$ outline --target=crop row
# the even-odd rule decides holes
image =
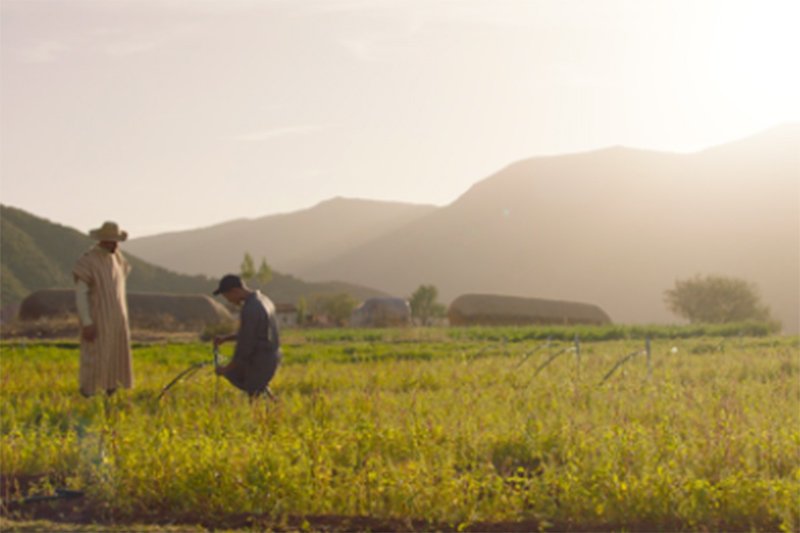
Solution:
[[[602,377],[624,355],[642,347],[640,340],[582,344],[580,361],[568,350],[536,375],[536,369],[567,342],[542,348],[542,342],[483,341],[467,334],[462,340],[438,340],[423,332],[415,342],[366,340],[367,331],[354,341],[313,342],[301,336],[287,336],[286,360],[273,385],[279,401],[252,403],[207,370],[172,390],[160,403],[155,399],[165,383],[187,364],[209,356],[207,345],[153,345],[135,350],[136,388],[106,399],[82,399],[76,392],[77,354],[74,349],[41,345],[3,346],[0,361],[0,463],[4,477],[45,474],[44,482],[84,490],[88,501],[123,522],[167,515],[178,521],[211,521],[242,512],[279,517],[327,514],[397,518],[424,518],[455,525],[485,520],[532,520],[544,526],[676,528],[794,530],[800,526],[797,503],[800,492],[800,356],[796,339],[744,337],[721,343],[719,337],[653,341],[653,370],[649,374],[643,358],[634,358],[601,386]]]

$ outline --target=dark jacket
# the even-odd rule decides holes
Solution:
[[[231,367],[225,376],[233,385],[251,394],[257,394],[266,388],[276,371],[281,358],[279,336],[275,308],[270,299],[256,290],[245,301],[241,309],[239,330],[237,334],[237,341]]]

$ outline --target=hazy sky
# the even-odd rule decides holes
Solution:
[[[515,160],[537,155],[579,151],[617,144],[673,151],[689,151],[741,137],[780,123],[800,120],[800,69],[796,68],[800,41],[800,1],[496,0],[476,1],[314,0],[80,1],[0,0],[1,78],[0,201],[85,231],[113,218],[135,236],[299,209],[336,195],[445,205],[475,182]]]

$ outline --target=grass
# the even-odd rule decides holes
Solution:
[[[73,345],[3,343],[0,362],[0,463],[4,478],[42,475],[29,492],[45,492],[59,485],[86,491],[84,502],[100,520],[120,524],[173,522],[223,527],[245,513],[277,524],[295,517],[327,516],[368,517],[385,520],[422,519],[455,528],[478,524],[520,522],[543,528],[603,529],[796,530],[800,527],[800,351],[797,337],[665,337],[654,340],[652,376],[643,356],[632,358],[601,386],[600,380],[622,356],[644,347],[640,339],[582,343],[579,367],[574,352],[566,351],[535,376],[535,369],[570,342],[556,340],[546,349],[533,328],[286,331],[285,361],[273,384],[281,401],[253,403],[207,370],[156,403],[161,386],[188,364],[211,357],[208,344],[139,345],[135,352],[136,388],[110,398],[83,399],[76,393],[77,351]]]

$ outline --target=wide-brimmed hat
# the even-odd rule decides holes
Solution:
[[[120,231],[118,225],[114,222],[107,221],[103,223],[102,228],[94,229],[89,232],[89,236],[98,241],[125,241],[129,235],[124,231]]]

